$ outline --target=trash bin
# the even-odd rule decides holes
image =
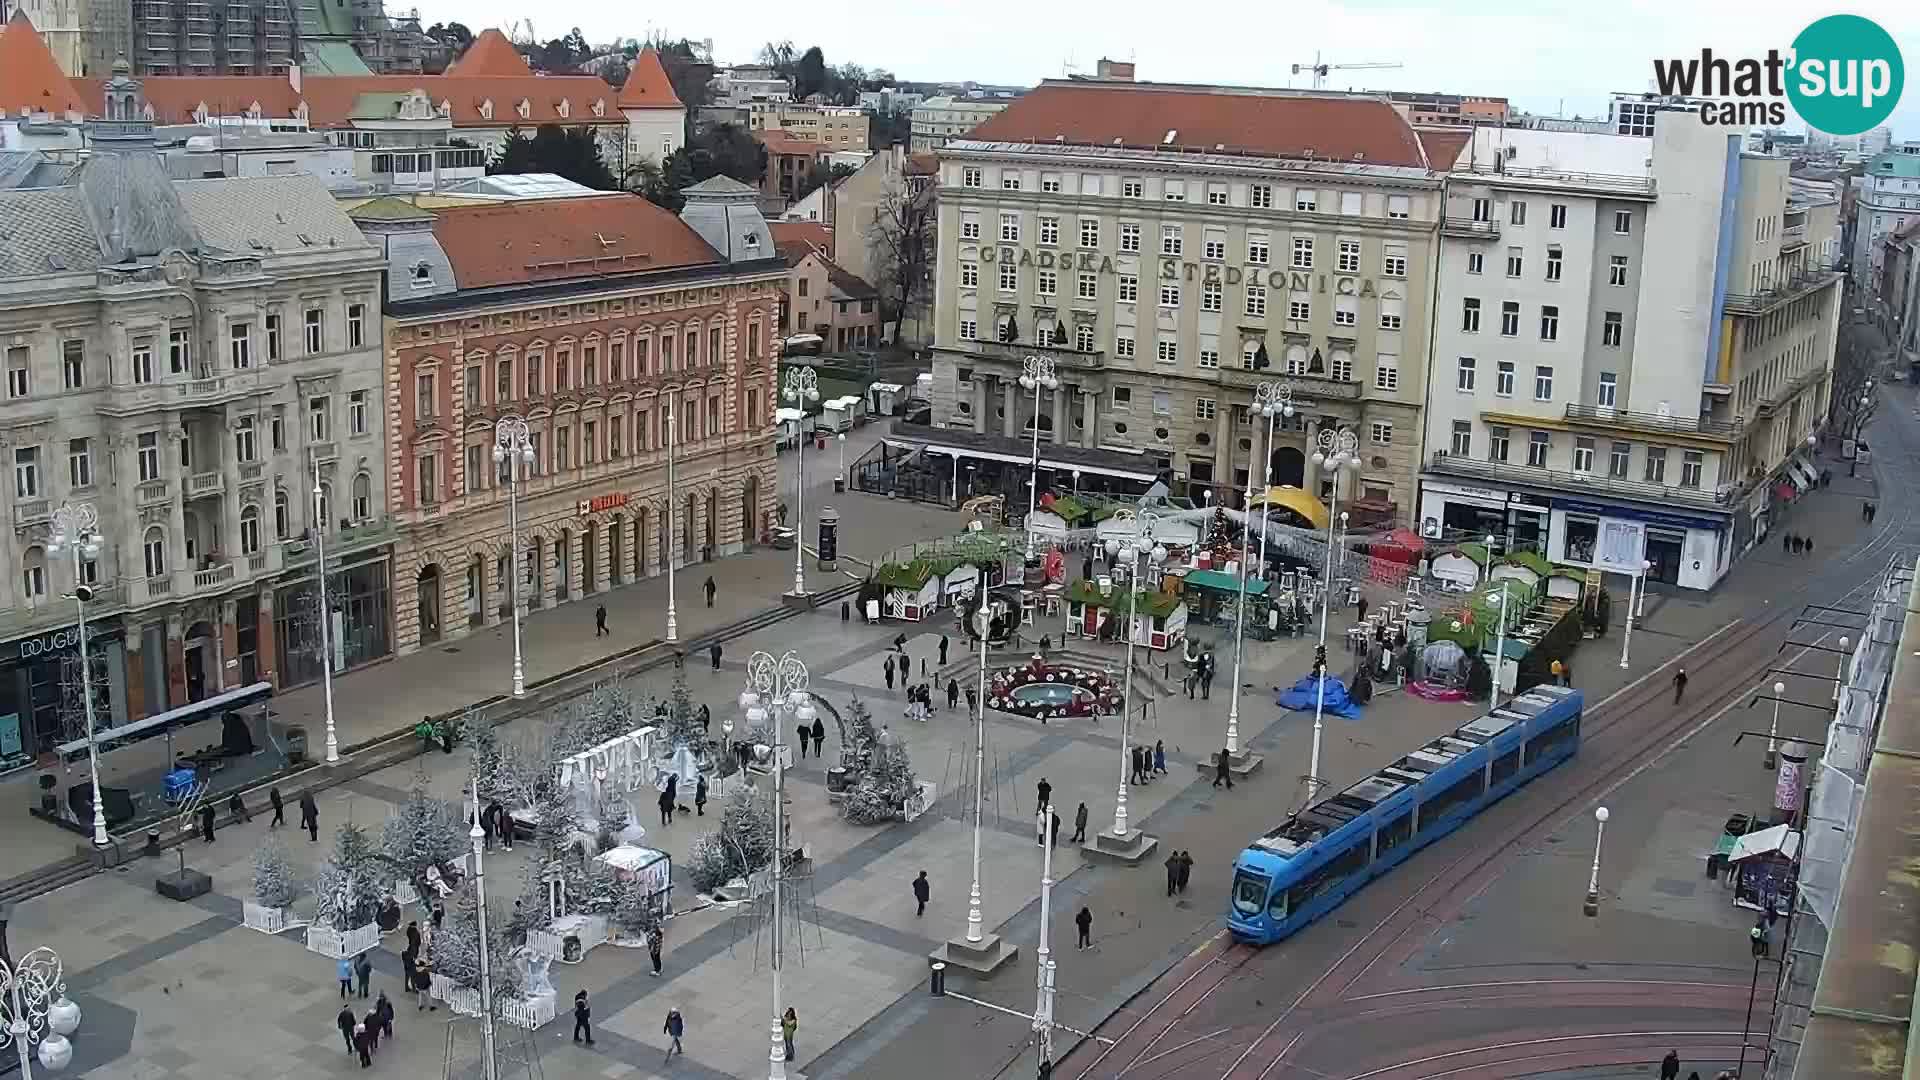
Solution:
[[[848,770],[842,766],[832,766],[827,771],[827,786],[830,795],[844,794],[849,785],[849,777]]]
[[[288,728],[286,738],[288,765],[296,765],[304,763],[307,759],[308,745],[308,734],[304,726],[295,725]]]
[[[580,937],[570,934],[563,938],[562,945],[562,961],[570,963],[577,963],[582,959],[583,953]]]

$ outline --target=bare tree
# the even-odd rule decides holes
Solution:
[[[1855,439],[1871,414],[1872,398],[1868,384],[1873,378],[1877,359],[1872,349],[1859,343],[1856,337],[1843,333],[1835,354],[1829,401],[1829,416],[1841,439]]]
[[[924,307],[932,286],[933,261],[936,251],[934,238],[936,207],[931,187],[916,193],[899,177],[889,181],[864,232],[883,305],[883,318],[891,320],[894,327],[889,339],[898,343],[902,321]]]

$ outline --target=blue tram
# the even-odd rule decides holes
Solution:
[[[1343,791],[1321,800],[1255,841],[1236,858],[1227,921],[1235,939],[1263,945],[1282,940],[1339,905],[1351,893],[1457,827],[1489,805],[1578,752],[1583,696],[1579,690],[1543,684],[1420,748]]]

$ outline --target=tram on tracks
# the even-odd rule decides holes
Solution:
[[[1246,847],[1236,860],[1226,923],[1236,940],[1262,945],[1278,942],[1329,912],[1369,881],[1386,873],[1420,849],[1451,832],[1485,808],[1578,753],[1583,696],[1578,689],[1543,684],[1500,705],[1483,716],[1431,742],[1355,784],[1308,807]]]

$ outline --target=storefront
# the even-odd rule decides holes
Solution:
[[[327,602],[329,613],[327,640],[336,674],[388,656],[392,650],[392,611],[389,584],[389,560],[384,553],[366,561],[334,569],[328,576]],[[316,616],[316,581],[310,577],[281,585],[274,592],[274,616],[280,688],[296,686],[321,678],[319,655],[321,636]]]
[[[1551,523],[1551,500],[1542,495],[1428,481],[1422,485],[1421,508],[1421,536],[1427,540],[1468,541],[1478,542],[1490,535],[1496,539],[1496,546],[1503,552],[1519,550],[1544,551],[1548,543]]]
[[[20,765],[59,743],[85,735],[85,701],[81,695],[82,673],[78,649],[78,627],[68,626],[0,645],[0,769]],[[126,662],[122,628],[116,619],[88,627],[87,642],[91,663],[96,728],[117,726],[127,721]]]
[[[1632,575],[1650,562],[1649,580],[1690,589],[1709,589],[1727,572],[1734,532],[1730,518],[1697,517],[1623,504],[1604,504],[1575,499],[1553,498],[1547,558],[1555,562],[1598,568],[1607,571]]]

